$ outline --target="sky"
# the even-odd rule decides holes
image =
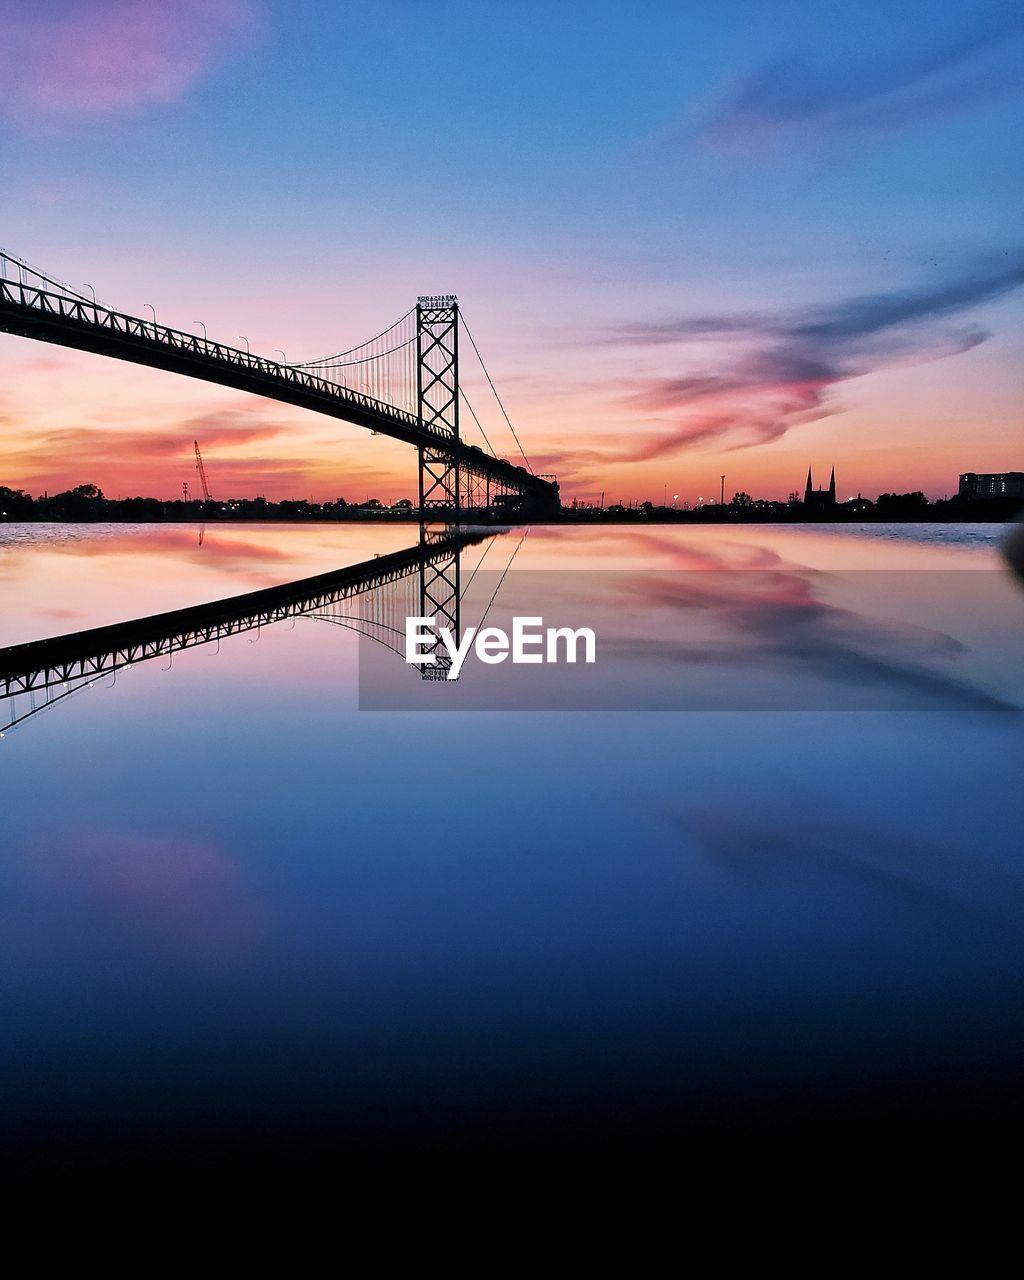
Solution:
[[[564,500],[690,500],[738,491],[778,499],[836,468],[839,496],[922,489],[934,498],[955,491],[960,471],[1024,470],[1021,385],[1024,366],[1024,15],[1016,2],[764,0],[622,4],[432,0],[35,0],[0,0],[0,246],[119,309],[199,332],[299,361],[356,344],[406,312],[420,293],[456,293],[534,469],[558,475]],[[0,483],[39,493],[90,481],[113,495],[178,496],[199,439],[215,496],[414,498],[414,451],[348,424],[179,376],[0,334]],[[463,352],[464,384],[498,453],[515,458],[515,443]]]

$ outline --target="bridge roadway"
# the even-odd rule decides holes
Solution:
[[[430,535],[431,540],[342,569],[229,598],[143,618],[0,649],[0,697],[9,697],[58,684],[107,675],[123,667],[328,607],[340,601],[401,580],[424,565],[494,536],[500,529],[450,530]]]
[[[545,507],[558,506],[557,486],[512,463],[454,439],[448,432],[428,426],[416,415],[351,389],[340,387],[302,369],[104,307],[88,300],[0,277],[0,331],[157,368],[244,391],[338,418],[419,447],[459,454],[461,466]]]

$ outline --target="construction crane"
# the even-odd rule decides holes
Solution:
[[[196,463],[196,468],[199,474],[203,494],[204,502],[208,503],[212,501],[212,497],[209,489],[205,467],[203,461],[197,439],[194,444]]]

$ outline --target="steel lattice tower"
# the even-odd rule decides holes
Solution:
[[[454,512],[457,520],[461,510],[462,468],[460,454],[458,368],[458,305],[455,296],[420,296],[416,309],[417,331],[417,410],[421,425],[448,438],[444,447],[421,446],[419,450],[419,488],[420,510],[441,509]]]

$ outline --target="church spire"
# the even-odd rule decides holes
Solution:
[[[813,484],[811,467],[809,465],[805,493],[805,502],[810,502],[813,489]]]
[[[829,492],[832,503],[834,503],[836,498],[836,483],[835,468],[833,464],[829,489]]]

